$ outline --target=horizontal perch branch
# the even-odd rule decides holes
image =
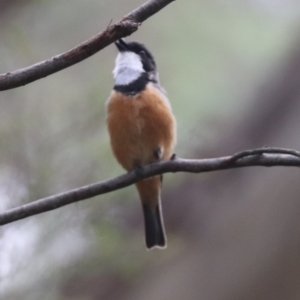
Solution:
[[[206,159],[187,159],[175,158],[171,160],[150,164],[138,169],[112,179],[89,185],[66,192],[41,199],[4,212],[0,214],[0,225],[4,225],[28,217],[59,208],[66,205],[126,187],[138,181],[155,175],[172,172],[185,172],[198,173],[253,166],[264,166],[268,167],[275,166],[289,166],[300,167],[300,154],[298,151],[278,148],[259,148],[261,149],[246,150],[230,156]]]
[[[124,17],[118,22],[109,26],[105,30],[74,48],[64,53],[55,56],[51,58],[28,67],[11,72],[0,74],[0,91],[11,89],[25,85],[42,78],[69,67],[91,56],[120,38],[128,36],[137,30],[139,25],[144,21],[175,0],[150,0]]]

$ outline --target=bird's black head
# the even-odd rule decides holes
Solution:
[[[126,94],[133,95],[144,90],[148,83],[153,83],[158,89],[162,90],[159,83],[158,73],[156,69],[156,64],[152,55],[148,49],[142,44],[135,42],[125,42],[122,38],[115,43],[119,51],[115,63],[115,67],[113,71],[115,82],[114,89],[118,91]]]
[[[150,52],[143,44],[136,42],[125,42],[125,39],[121,39],[116,42],[115,43],[120,53],[127,52],[131,53],[130,52],[134,53],[138,55],[143,66],[144,71],[148,73],[151,72],[155,72],[156,70],[156,64],[153,56]]]

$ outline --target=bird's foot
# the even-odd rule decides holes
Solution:
[[[138,177],[139,176],[142,175],[143,171],[143,167],[141,166],[137,166],[133,169],[135,173]]]

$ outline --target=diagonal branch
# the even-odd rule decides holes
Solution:
[[[127,15],[118,22],[109,26],[103,31],[79,45],[64,53],[55,56],[51,58],[28,67],[11,72],[0,74],[0,91],[11,89],[25,85],[69,67],[93,55],[118,39],[128,36],[137,30],[141,23],[159,11],[167,5],[176,0],[150,0]]]
[[[160,174],[174,172],[184,172],[199,173],[229,169],[254,166],[264,166],[268,167],[275,166],[289,166],[300,167],[300,161],[299,152],[293,150],[277,148],[261,148],[240,152],[232,156],[206,159],[186,159],[174,158],[173,160],[163,161],[147,165],[139,169],[117,177],[97,183],[89,185],[66,192],[41,199],[4,212],[0,214],[0,225],[4,225],[12,222],[55,209],[76,202],[87,199],[116,190],[126,187],[136,182],[149,177]]]

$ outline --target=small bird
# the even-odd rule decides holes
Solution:
[[[176,141],[176,121],[169,102],[164,90],[160,85],[155,61],[153,56],[143,44],[136,42],[126,42],[123,38],[114,43],[119,50],[113,72],[115,82],[113,90],[106,103],[107,119],[107,125],[113,154],[122,167],[128,171],[134,170],[146,164],[161,160],[167,160],[171,158]],[[141,199],[144,217],[146,244],[148,249],[155,247],[166,248],[166,238],[162,215],[161,194],[162,176],[155,176],[135,183]]]

